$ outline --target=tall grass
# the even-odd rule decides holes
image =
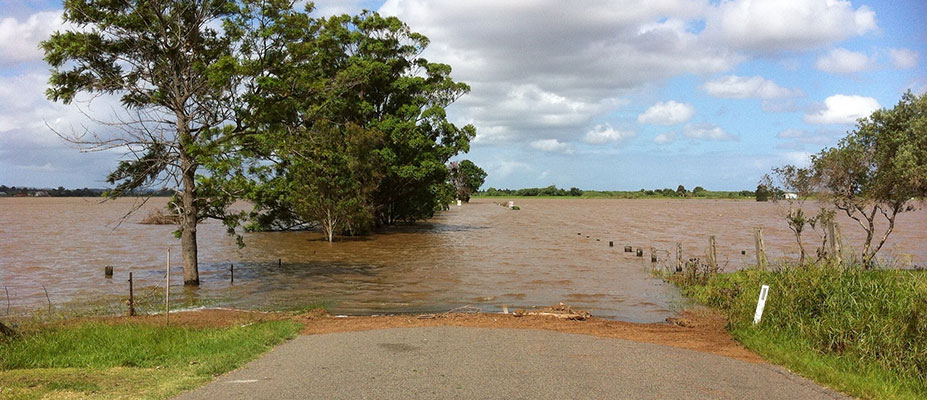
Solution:
[[[835,360],[831,364],[848,372],[873,371],[871,375],[897,375],[904,386],[919,395],[927,396],[927,273],[920,271],[894,270],[867,270],[826,265],[784,267],[774,273],[752,269],[711,276],[704,280],[674,279],[681,287],[684,293],[702,303],[721,309],[728,314],[731,332],[739,339],[762,353],[766,350],[787,359],[785,349],[798,352],[808,351],[825,359]],[[754,326],[752,321],[760,288],[764,284],[771,286],[761,324]],[[879,397],[887,392],[872,393],[864,391],[853,394]],[[806,359],[798,363],[813,364]]]

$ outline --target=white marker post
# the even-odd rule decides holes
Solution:
[[[457,199],[456,202],[458,207],[462,206],[462,201],[459,199]]]
[[[760,322],[765,305],[769,289],[769,285],[762,285],[755,314],[753,324],[757,324]]]
[[[508,204],[508,208],[513,209],[514,207],[514,201],[509,201]]]

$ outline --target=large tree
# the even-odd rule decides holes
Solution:
[[[231,39],[213,27],[236,10],[236,2],[227,0],[65,0],[63,17],[74,29],[55,33],[42,44],[46,60],[52,67],[47,94],[51,100],[70,103],[82,93],[117,95],[126,111],[114,121],[107,121],[102,128],[89,134],[65,134],[67,139],[90,151],[122,147],[128,155],[107,178],[116,187],[107,194],[116,197],[136,189],[158,183],[171,183],[179,189],[174,202],[180,211],[180,231],[185,285],[198,285],[197,224],[210,213],[221,212],[232,196],[214,196],[198,186],[198,174],[203,163],[216,163],[218,148],[231,137],[227,123],[233,119],[233,98],[238,92],[236,85],[234,47]]]
[[[885,243],[894,228],[897,214],[912,209],[912,199],[927,197],[927,94],[916,96],[909,92],[905,93],[897,105],[890,109],[881,109],[858,121],[857,128],[840,141],[836,147],[825,149],[813,157],[813,167],[820,176],[823,193],[834,206],[859,224],[866,234],[861,254],[863,266],[871,267],[875,256]],[[883,220],[884,225],[877,224],[877,220]]]
[[[292,16],[276,18],[265,32],[272,38],[284,37],[287,43],[280,58],[286,61],[270,68],[271,73],[259,80],[262,95],[253,99],[251,119],[264,128],[258,156],[266,160],[253,166],[255,181],[252,199],[256,205],[253,228],[301,228],[321,222],[318,217],[300,211],[289,193],[302,167],[328,168],[343,161],[305,154],[300,157],[284,149],[294,146],[293,140],[313,141],[332,132],[319,130],[318,120],[328,129],[334,127],[344,135],[349,130],[362,137],[382,136],[376,151],[378,171],[374,190],[362,193],[368,197],[375,223],[383,224],[427,218],[453,199],[453,188],[448,187],[449,170],[446,164],[450,158],[469,149],[469,140],[476,134],[473,126],[458,127],[448,121],[444,108],[469,90],[468,86],[450,79],[450,66],[428,62],[419,56],[429,41],[396,18],[366,12],[357,16],[345,15],[313,20]]]

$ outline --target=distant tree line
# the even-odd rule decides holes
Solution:
[[[107,189],[93,188],[84,188],[68,189],[61,186],[54,188],[45,188],[23,187],[0,185],[0,196],[4,195],[9,196],[25,196],[29,197],[36,196],[61,197],[99,197],[106,193]],[[126,193],[127,196],[141,196],[164,197],[172,196],[175,192],[173,189],[157,189],[155,190],[137,190]]]
[[[513,190],[511,189],[499,189],[492,187],[489,188],[485,191],[479,193],[479,195],[486,196],[578,196],[582,196],[584,192],[576,187],[573,187],[567,190],[552,185],[542,188],[526,188]]]
[[[502,196],[557,196],[627,198],[664,198],[668,197],[687,198],[709,197],[714,198],[754,198],[755,192],[747,190],[737,191],[710,191],[698,185],[691,191],[687,190],[683,185],[679,185],[675,190],[670,188],[656,189],[641,189],[637,191],[609,191],[583,190],[573,187],[568,190],[551,185],[543,188],[499,189],[492,187],[477,194],[481,196],[497,197]]]

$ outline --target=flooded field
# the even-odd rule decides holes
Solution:
[[[164,205],[156,198],[117,227],[120,218],[133,208],[134,199],[102,203],[97,199],[53,198],[0,198],[0,311],[0,315],[44,308],[50,301],[54,307],[127,297],[127,272],[132,271],[142,292],[163,285],[166,249],[172,247],[172,296],[179,301],[193,301],[246,308],[280,308],[324,301],[333,313],[362,314],[445,311],[469,305],[488,311],[550,305],[561,301],[599,316],[637,322],[662,321],[682,305],[678,291],[650,275],[649,247],[658,248],[659,266],[673,261],[676,242],[682,242],[686,258],[704,255],[709,235],[717,235],[719,261],[724,270],[737,269],[754,261],[752,227],[763,226],[771,259],[797,256],[797,246],[782,217],[785,204],[716,200],[629,200],[549,199],[515,200],[522,210],[514,212],[496,204],[506,199],[479,199],[443,213],[425,223],[392,229],[386,233],[329,244],[312,232],[258,233],[245,235],[246,248],[239,249],[216,220],[199,227],[201,288],[183,289],[179,242],[169,234],[175,227],[137,224],[151,210]],[[894,233],[880,255],[891,258],[900,266],[927,265],[927,210],[901,214]],[[859,246],[864,235],[854,220],[838,219],[848,244]],[[647,248],[644,259],[622,251],[625,245]],[[114,265],[114,279],[104,279],[103,266]],[[235,264],[235,284],[230,284],[229,264]],[[809,243],[816,233],[808,232]]]

